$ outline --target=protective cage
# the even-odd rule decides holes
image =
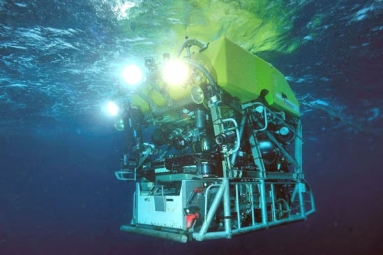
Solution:
[[[187,39],[179,49],[177,60],[187,68],[186,77],[175,87],[164,78],[162,72],[171,60],[166,53],[163,63],[157,63],[152,59],[146,59],[147,77],[141,87],[124,95],[123,112],[116,120],[119,128],[125,130],[126,152],[123,156],[120,170],[114,173],[119,180],[136,182],[133,206],[133,217],[130,224],[121,226],[122,231],[164,238],[181,242],[232,237],[241,234],[306,219],[315,209],[313,193],[302,172],[302,131],[298,102],[282,74],[265,61],[249,53],[223,37],[209,44],[204,44],[194,39]]]

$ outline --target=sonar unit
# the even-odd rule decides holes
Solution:
[[[304,177],[302,166],[302,131],[299,104],[283,75],[270,64],[223,37],[207,44],[193,39],[186,39],[173,59],[166,53],[158,64],[153,58],[145,58],[146,75],[136,77],[138,69],[124,74],[132,86],[121,94],[119,104],[121,108],[116,118],[115,127],[124,133],[126,152],[121,159],[121,168],[114,173],[118,180],[135,182],[135,191],[133,195],[133,213],[131,222],[121,226],[121,231],[169,239],[181,242],[226,238],[297,221],[304,220],[315,211],[313,192]]]

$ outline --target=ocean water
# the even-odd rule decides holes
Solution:
[[[0,0],[0,255],[59,254],[306,254],[383,254],[383,212],[381,159],[383,150],[383,71],[383,4],[382,0],[358,1],[196,1],[103,0],[75,1],[38,0],[22,1]],[[248,50],[270,62],[284,74],[301,103],[304,142],[303,161],[305,176],[314,190],[317,212],[305,221],[244,235],[228,240],[218,240],[183,244],[120,232],[119,226],[130,221],[132,214],[132,194],[135,184],[116,181],[113,173],[120,167],[120,156],[123,152],[123,136],[113,128],[113,120],[104,113],[103,107],[121,86],[120,70],[129,62],[142,60],[147,55],[156,57],[180,44],[185,35],[207,41],[226,35]]]

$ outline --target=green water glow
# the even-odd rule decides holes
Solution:
[[[170,0],[166,1],[147,1],[137,2],[135,7],[129,9],[129,14],[121,26],[123,34],[128,37],[137,37],[148,38],[154,43],[160,42],[160,46],[155,46],[158,55],[164,52],[174,52],[186,36],[205,42],[209,42],[222,36],[226,37],[253,53],[272,51],[286,54],[294,51],[303,43],[301,38],[293,36],[294,22],[296,14],[303,8],[303,1],[270,0],[244,0],[240,1],[230,0]]]

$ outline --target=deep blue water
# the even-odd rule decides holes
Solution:
[[[162,44],[163,27],[172,25],[162,19],[171,1],[4,1],[0,1],[0,255],[58,254],[294,254],[383,254],[383,192],[381,162],[383,147],[383,71],[383,2],[379,0],[363,1],[285,1],[291,9],[294,27],[280,39],[286,44],[298,39],[298,47],[292,52],[286,52],[282,46],[258,53],[285,74],[302,105],[304,136],[304,172],[315,193],[317,212],[306,221],[245,235],[231,239],[183,244],[119,232],[119,225],[130,222],[133,185],[117,181],[113,174],[120,164],[120,156],[123,151],[122,135],[113,128],[112,120],[103,115],[101,105],[114,91],[119,81],[117,70],[127,57],[140,58],[154,45]],[[112,7],[134,2],[138,5],[130,17],[132,34],[126,35],[121,27],[128,21],[118,16]],[[146,10],[151,13],[154,28],[147,24]]]
[[[381,235],[383,230],[383,220],[380,215],[383,209],[381,196],[383,189],[381,182],[380,155],[383,145],[372,136],[359,136],[349,139],[347,134],[331,133],[321,136],[319,140],[308,140],[304,146],[304,164],[306,171],[306,176],[315,192],[317,212],[306,221],[236,237],[230,240],[208,241],[201,243],[196,241],[186,244],[123,233],[118,230],[120,224],[130,222],[133,185],[117,181],[112,174],[119,166],[119,155],[121,151],[120,136],[110,127],[105,127],[95,132],[79,133],[80,124],[72,123],[78,129],[45,136],[39,135],[21,134],[10,137],[2,136],[2,144],[1,203],[0,220],[1,254],[180,254],[377,254],[382,251]],[[310,128],[311,123],[306,123],[306,128]]]

